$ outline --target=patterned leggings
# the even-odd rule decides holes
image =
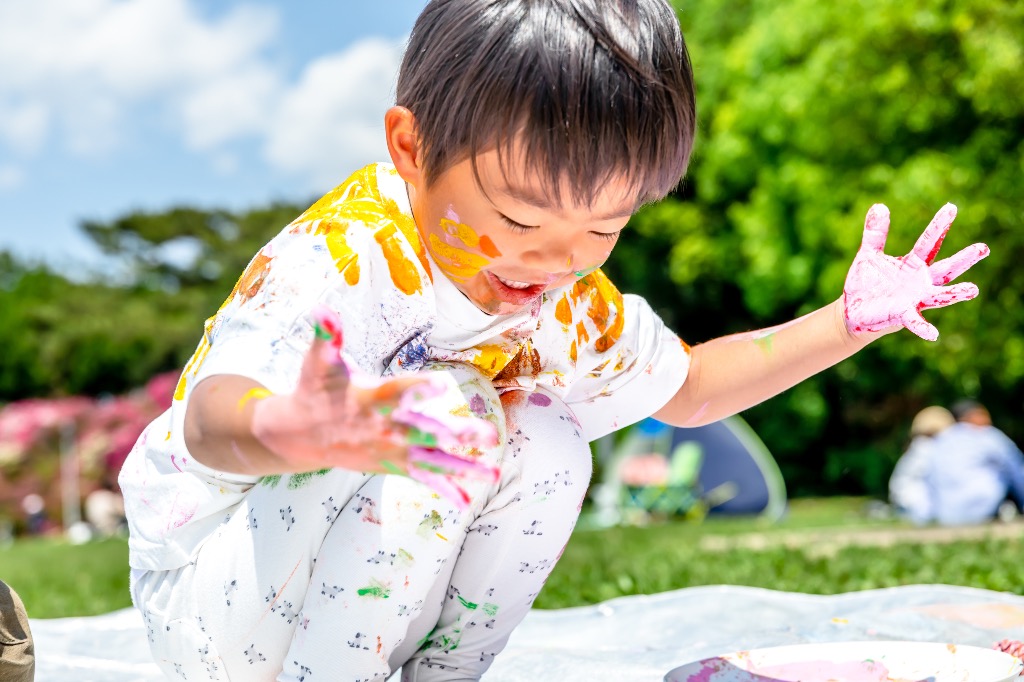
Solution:
[[[591,473],[591,453],[569,408],[548,392],[509,391],[499,397],[488,380],[472,368],[461,365],[442,365],[458,379],[468,406],[498,424],[502,444],[484,456],[501,466],[501,481],[474,490],[474,504],[463,512],[411,479],[341,470],[264,479],[230,515],[190,564],[172,571],[133,571],[132,597],[145,620],[154,657],[169,678],[193,680],[383,680],[401,666],[403,682],[479,679],[525,616],[555,564],[575,524]]]

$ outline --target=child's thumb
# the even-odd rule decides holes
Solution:
[[[345,380],[348,380],[348,371],[341,354],[343,343],[343,335],[340,317],[332,310],[324,306],[320,306],[312,311],[314,323],[314,338],[307,355],[304,365],[305,372],[317,377],[337,376]]]

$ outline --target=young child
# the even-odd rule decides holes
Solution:
[[[874,206],[841,299],[788,325],[687,347],[639,297],[621,295],[599,269],[637,207],[664,197],[681,179],[690,155],[696,122],[691,69],[675,14],[666,0],[432,0],[415,24],[399,75],[396,104],[384,117],[391,162],[359,170],[288,226],[255,256],[221,309],[208,321],[197,351],[182,374],[172,407],[146,430],[120,474],[131,531],[132,596],[146,623],[153,655],[168,676],[185,679],[382,680],[401,667],[404,680],[478,679],[532,605],[571,533],[592,472],[588,441],[652,415],[675,426],[704,424],[754,405],[856,352],[873,339],[903,326],[928,339],[938,336],[918,311],[975,297],[973,284],[945,285],[988,253],[982,244],[933,263],[956,209],[942,208],[910,254],[900,259],[882,254],[889,218],[884,206]]]

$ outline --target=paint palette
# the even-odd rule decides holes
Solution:
[[[1024,665],[1020,660],[1003,652],[979,647],[923,642],[876,641],[806,644],[741,651],[693,662],[674,669],[665,676],[665,682],[1009,682],[1017,679]]]

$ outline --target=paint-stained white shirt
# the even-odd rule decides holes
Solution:
[[[562,289],[547,292],[532,308],[500,317],[479,311],[432,263],[416,230],[403,181],[389,164],[375,164],[360,170],[291,223],[254,257],[220,310],[206,322],[203,337],[180,379],[171,408],[149,425],[125,463],[120,476],[130,527],[131,566],[161,571],[183,566],[259,478],[217,472],[192,459],[184,443],[183,420],[191,391],[202,379],[219,373],[247,376],[277,393],[293,390],[305,352],[313,339],[312,308],[325,303],[343,319],[345,355],[365,372],[377,375],[414,371],[431,361],[457,361],[475,365],[499,390],[530,390],[540,386],[559,397],[574,411],[589,441],[651,415],[667,403],[684,381],[689,364],[689,350],[639,296],[621,295],[599,269]]]

